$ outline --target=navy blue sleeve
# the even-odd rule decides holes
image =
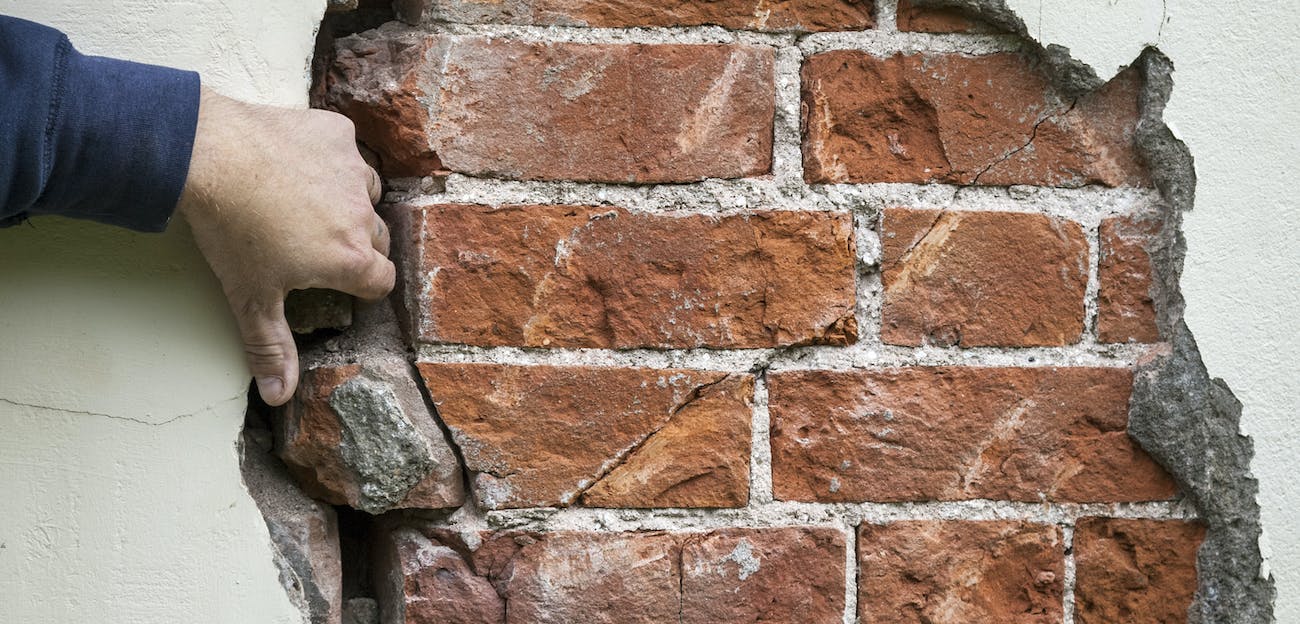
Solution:
[[[12,225],[33,214],[58,214],[151,232],[164,230],[175,208],[188,173],[199,108],[199,76],[192,72],[79,54],[61,32],[30,22],[0,15],[0,225]]]

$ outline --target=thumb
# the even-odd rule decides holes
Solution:
[[[285,403],[292,397],[298,381],[298,357],[292,334],[285,318],[283,298],[275,297],[267,301],[250,302],[236,308],[236,319],[242,338],[247,362],[263,400],[270,405],[277,406]]]

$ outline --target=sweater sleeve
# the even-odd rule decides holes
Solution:
[[[150,232],[164,231],[185,184],[194,141],[199,103],[199,78],[197,73],[80,54],[61,32],[30,22],[0,15],[0,225],[11,225],[36,214],[57,214]]]

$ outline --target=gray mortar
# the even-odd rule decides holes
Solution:
[[[339,448],[344,462],[356,472],[361,484],[358,508],[369,513],[380,513],[398,504],[410,490],[433,470],[432,451],[426,439],[406,418],[397,397],[388,384],[358,376],[340,385],[330,394],[329,403],[340,419],[342,438]]]

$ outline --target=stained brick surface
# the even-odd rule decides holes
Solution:
[[[1205,536],[1205,528],[1197,523],[1164,520],[1085,518],[1077,524],[1074,543],[1076,554],[1076,619],[1081,624],[1106,624],[1117,622],[1136,624],[1170,624],[1188,622],[1188,610],[1197,587],[1196,552]]]
[[[922,6],[908,0],[898,0],[896,12],[898,30],[905,32],[943,33],[987,33],[997,31],[993,27],[955,8]]]
[[[881,339],[886,343],[903,345],[976,346],[1055,346],[1078,342],[1084,328],[1084,297],[1088,276],[1088,244],[1079,224],[1038,214],[892,209],[885,211],[881,222],[883,299]]]
[[[418,366],[443,421],[449,426],[473,475],[473,492],[480,505],[490,509],[566,505],[580,501],[594,506],[627,507],[736,507],[747,502],[748,493],[752,376],[708,371],[427,363]]]
[[[1139,81],[1134,71],[1122,73],[1095,93],[1073,100],[1056,95],[1045,76],[1023,57],[1011,53],[977,56],[911,54],[882,58],[860,51],[834,51],[810,56],[803,69],[804,154],[805,177],[809,183],[930,182],[989,185],[1029,184],[1072,187],[1094,184],[1123,186],[1147,184],[1147,176],[1132,142],[1138,116]]]
[[[398,0],[397,5],[404,19],[415,22],[433,20],[458,22],[607,27],[658,27],[716,25],[743,30],[808,32],[813,31],[860,30],[873,26],[872,0],[713,0],[706,2],[667,3],[650,0],[506,0],[488,3],[465,0],[436,1],[430,0]]]
[[[1027,501],[1107,502],[1169,499],[1176,491],[1171,478],[1126,435],[1132,376],[1127,370],[1108,368],[1012,368],[920,367],[836,372],[811,370],[783,372],[769,375],[774,489],[777,499],[809,501],[914,501],[984,499]]]
[[[1064,576],[1064,545],[1061,530],[1054,526],[1012,521],[982,522],[960,521],[905,521],[884,525],[861,524],[858,539],[858,613],[860,621],[875,624],[960,624],[978,622],[996,622],[1000,624],[1057,624],[1062,620]]]
[[[1159,220],[1128,217],[1113,217],[1102,221],[1099,230],[1100,246],[1097,333],[1101,342],[1155,342],[1159,339],[1152,293],[1152,262],[1148,250],[1161,228]]]
[[[420,340],[490,346],[569,347],[683,347],[750,348],[807,343],[844,344],[856,339],[852,218],[841,212],[766,211],[722,217],[637,214],[607,207],[438,205],[416,208],[393,230],[405,241],[408,302]]]

